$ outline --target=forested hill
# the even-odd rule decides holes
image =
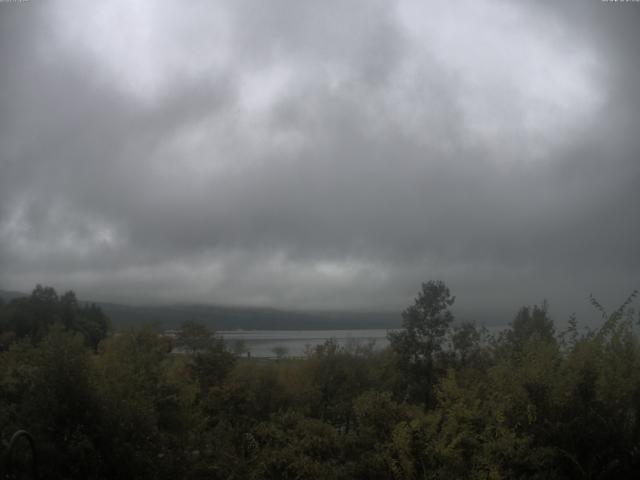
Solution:
[[[0,299],[5,301],[7,302],[17,298],[28,296],[27,294],[20,292],[14,291],[0,290]]]
[[[197,321],[217,330],[251,329],[258,330],[302,330],[343,329],[384,329],[399,328],[401,320],[399,312],[325,312],[291,311],[267,308],[233,307],[205,305],[186,305],[138,306],[101,302],[91,302],[99,306],[115,327],[155,324],[163,328],[176,328],[185,320]],[[0,298],[7,300],[28,295],[15,292],[0,290]]]
[[[174,328],[186,320],[192,320],[205,324],[218,330],[246,329],[265,330],[293,330],[398,328],[401,320],[399,313],[323,312],[290,311],[266,308],[231,307],[198,305],[134,306],[106,303],[97,303],[110,318],[115,326],[139,325],[157,322],[163,327]]]

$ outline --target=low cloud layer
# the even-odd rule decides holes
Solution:
[[[401,1],[394,8],[386,2],[176,2],[115,1],[102,5],[79,1],[0,3],[0,224],[0,288],[29,290],[36,282],[75,289],[81,297],[124,301],[197,302],[323,309],[400,309],[410,303],[422,280],[441,278],[451,286],[466,311],[506,310],[547,297],[560,316],[580,308],[591,291],[606,302],[618,302],[640,284],[640,255],[636,247],[640,224],[640,113],[638,39],[640,4],[597,2],[540,3],[491,1],[433,2]]]

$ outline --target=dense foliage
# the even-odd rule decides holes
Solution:
[[[521,308],[508,328],[495,338],[473,325],[455,323],[450,308],[455,300],[442,282],[427,282],[403,316],[403,328],[390,336],[390,347],[379,352],[366,345],[342,347],[332,340],[314,349],[303,359],[253,360],[238,356],[202,324],[186,323],[177,338],[168,338],[149,328],[112,331],[99,307],[79,305],[72,292],[59,296],[50,288],[37,287],[31,296],[0,305],[0,431],[4,442],[16,429],[28,429],[37,441],[39,473],[45,478],[272,479],[368,479],[635,478],[640,469],[640,339],[635,330],[639,319],[631,308],[633,296],[611,315],[592,299],[603,315],[602,327],[592,331],[579,330],[574,319],[566,331],[556,333],[546,305]]]

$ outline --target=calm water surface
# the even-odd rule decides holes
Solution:
[[[306,350],[322,344],[327,340],[333,338],[342,346],[348,346],[360,344],[366,345],[372,341],[375,349],[381,349],[389,345],[386,337],[388,330],[384,329],[370,329],[368,330],[320,330],[298,331],[281,330],[231,331],[219,331],[218,333],[233,347],[236,342],[241,341],[253,357],[271,358],[276,356],[279,347],[283,348],[284,355],[294,357],[303,356]]]
[[[236,342],[242,342],[244,347],[253,357],[268,358],[273,358],[277,357],[276,349],[283,348],[280,353],[287,357],[299,357],[304,356],[307,350],[323,343],[329,339],[333,338],[342,346],[366,345],[372,342],[375,350],[383,349],[388,346],[387,333],[393,330],[381,329],[357,329],[355,330],[254,330],[249,331],[239,330],[218,332],[229,344],[232,350]],[[486,327],[489,334],[496,335],[507,326],[490,326]]]

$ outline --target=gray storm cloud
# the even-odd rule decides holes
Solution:
[[[0,11],[0,287],[27,290],[39,282],[76,290],[84,298],[163,302],[186,301],[305,308],[399,309],[409,303],[422,280],[446,279],[465,310],[512,309],[547,297],[560,316],[582,307],[590,291],[613,303],[640,285],[638,239],[640,162],[637,33],[640,5],[594,2],[526,3],[494,1],[432,2],[293,2],[269,2],[53,2],[2,3]]]

